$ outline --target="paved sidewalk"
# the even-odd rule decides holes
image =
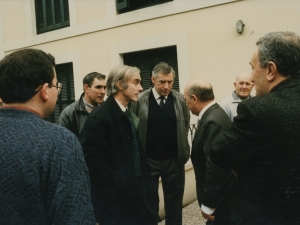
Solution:
[[[183,225],[204,225],[206,224],[203,217],[202,217],[200,212],[200,208],[198,204],[197,200],[195,201],[183,208]],[[162,222],[157,225],[165,225],[165,221],[162,221]]]

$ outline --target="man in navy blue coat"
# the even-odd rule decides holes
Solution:
[[[151,210],[151,205],[155,191],[152,187],[150,173],[147,167],[147,162],[140,145],[136,130],[138,119],[132,112],[128,111],[128,103],[137,101],[139,93],[143,90],[141,84],[140,70],[135,67],[122,65],[114,68],[110,71],[107,81],[107,100],[93,111],[87,119],[83,128],[81,142],[90,175],[91,183],[91,195],[96,218],[97,222],[101,225],[151,225],[156,224],[160,220],[157,212]]]

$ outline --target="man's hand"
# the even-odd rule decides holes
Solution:
[[[201,213],[204,218],[211,221],[215,221],[214,220],[215,217],[211,215],[204,213],[201,209]]]

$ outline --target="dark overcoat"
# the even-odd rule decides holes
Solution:
[[[238,115],[234,118],[234,122],[231,128],[225,133],[223,137],[211,146],[211,157],[212,161],[223,168],[236,170],[240,174],[238,188],[238,193],[232,213],[232,217],[237,224],[256,225],[287,225],[300,224],[300,111],[300,78],[289,78],[273,88],[270,93],[264,95],[251,98],[240,103],[237,109]]]
[[[134,225],[147,224],[152,221],[157,223],[159,219],[157,212],[150,212],[147,206],[152,203],[153,195],[156,190],[153,190],[150,182],[151,178],[147,167],[148,165],[140,147],[141,174],[140,178],[136,178],[133,159],[133,147],[131,127],[130,122],[113,97],[109,97],[106,101],[94,110],[87,119],[83,128],[81,142],[89,171],[91,182],[91,196],[97,222],[102,225],[109,224],[115,224]]]
[[[191,159],[193,164],[196,178],[196,187],[199,206],[202,204],[208,207],[213,208],[227,207],[228,199],[232,195],[237,184],[233,174],[229,171],[220,168],[213,164],[210,159],[210,153],[209,146],[222,135],[224,131],[230,127],[231,123],[230,118],[216,102],[205,111],[200,121],[192,143]]]

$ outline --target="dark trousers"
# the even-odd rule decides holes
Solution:
[[[182,201],[184,192],[185,178],[185,173],[184,166],[179,167],[177,158],[165,159],[161,160],[153,159],[148,158],[148,162],[149,164],[152,177],[152,181],[155,188],[158,190],[159,177],[161,177],[164,196],[164,203],[166,215],[165,220],[165,225],[182,225]],[[158,192],[154,200],[156,209],[155,210],[159,213],[159,197]]]

